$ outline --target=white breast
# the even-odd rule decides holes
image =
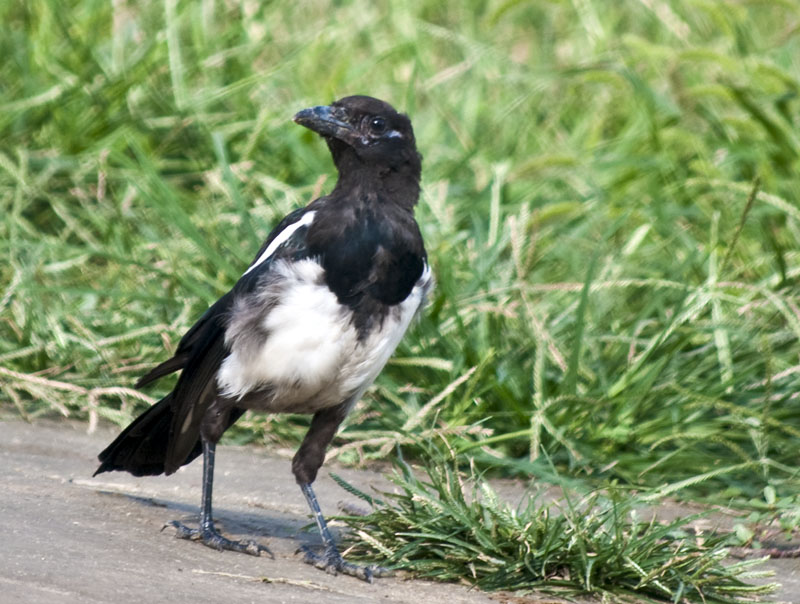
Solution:
[[[364,391],[376,378],[396,348],[406,331],[411,321],[421,307],[432,284],[432,277],[430,269],[426,264],[422,275],[407,298],[391,311],[379,329],[370,335],[357,347],[354,356],[344,363],[341,371],[343,383],[347,389]]]
[[[275,304],[250,327],[240,326],[225,340],[232,351],[221,366],[217,379],[222,394],[235,398],[268,386],[270,394],[257,407],[269,411],[312,412],[321,408],[338,404],[352,397],[354,402],[377,376],[398,344],[415,314],[421,305],[432,281],[428,266],[407,299],[391,309],[379,329],[360,340],[351,320],[351,310],[341,304],[324,283],[322,267],[310,258],[296,263],[277,262],[273,268],[279,276],[280,293]],[[263,333],[263,337],[252,336],[254,332]]]

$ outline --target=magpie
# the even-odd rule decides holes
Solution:
[[[209,308],[181,339],[174,355],[137,380],[138,389],[172,372],[181,371],[173,390],[134,420],[100,455],[96,474],[120,469],[136,476],[169,474],[203,454],[203,473],[199,528],[191,528],[179,522],[170,522],[179,538],[198,540],[210,547],[258,555],[269,550],[254,541],[231,541],[216,530],[212,515],[212,492],[216,444],[224,432],[248,409],[270,413],[288,412],[312,414],[311,425],[292,461],[291,469],[316,521],[324,548],[322,555],[305,547],[304,561],[333,574],[341,573],[367,580],[384,573],[383,569],[357,566],[343,559],[330,533],[312,487],[326,451],[339,426],[382,369],[425,300],[433,280],[414,210],[420,191],[421,160],[409,118],[384,101],[360,95],[299,111],[293,121],[324,137],[339,175],[332,192],[287,215],[273,230],[234,287]]]

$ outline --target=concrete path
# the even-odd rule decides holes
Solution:
[[[218,447],[215,487],[215,515],[224,534],[240,538],[254,538],[269,547],[276,559],[215,551],[192,542],[175,540],[171,529],[160,531],[165,522],[176,518],[194,524],[199,504],[201,463],[195,462],[170,477],[136,478],[124,473],[106,473],[92,479],[97,454],[118,432],[106,427],[89,436],[81,424],[44,422],[33,425],[18,421],[0,423],[0,602],[34,604],[138,602],[245,603],[343,603],[486,604],[499,602],[557,602],[552,598],[512,598],[482,593],[464,586],[394,578],[376,580],[373,586],[349,577],[333,577],[304,564],[295,552],[301,544],[319,545],[318,534],[301,530],[309,521],[305,502],[291,475],[289,461],[251,447]],[[800,604],[800,560],[777,560],[769,562],[785,587],[775,600]],[[324,467],[315,485],[324,512],[335,513],[340,502],[358,503],[330,479]],[[361,488],[385,484],[378,473],[337,468],[337,473]]]

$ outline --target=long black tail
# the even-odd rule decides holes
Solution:
[[[135,476],[158,475],[165,472],[165,460],[170,438],[174,412],[172,406],[172,392],[145,411],[123,430],[115,440],[99,454],[100,465],[94,474],[117,470],[129,472]],[[202,443],[199,437],[190,453],[181,465],[187,465],[202,453]],[[234,406],[230,413],[225,430],[238,420],[245,410]]]
[[[144,412],[130,424],[98,457],[101,463],[94,475],[107,471],[120,470],[129,472],[136,476],[164,474],[164,465],[174,413],[171,402],[171,393]],[[188,463],[197,457],[203,450],[199,439],[184,464]]]

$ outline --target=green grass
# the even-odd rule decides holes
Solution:
[[[424,192],[417,213],[439,282],[430,306],[335,442],[334,454],[348,462],[386,457],[398,442],[412,448],[419,437],[445,436],[462,457],[489,471],[548,479],[551,460],[561,474],[590,485],[633,485],[652,500],[666,495],[737,507],[796,531],[800,426],[800,194],[800,2],[728,2],[651,0],[531,2],[387,2],[295,3],[74,0],[68,3],[7,1],[0,6],[0,307],[0,404],[28,418],[51,414],[124,423],[170,387],[168,383],[139,394],[130,389],[136,378],[175,347],[183,331],[236,280],[278,218],[332,186],[333,168],[323,143],[289,119],[296,110],[351,93],[367,93],[387,99],[411,114],[424,160]],[[247,417],[240,422],[230,439],[294,445],[302,435],[307,417]]]
[[[723,536],[696,535],[688,525],[703,514],[661,523],[652,518],[652,513],[637,508],[637,500],[628,493],[612,491],[610,496],[594,492],[585,497],[567,496],[557,505],[530,494],[515,507],[504,501],[474,469],[468,474],[460,473],[458,458],[427,445],[425,463],[426,479],[421,480],[401,461],[392,479],[396,488],[376,498],[366,494],[334,475],[339,484],[371,505],[370,515],[341,517],[351,529],[349,557],[384,560],[390,566],[428,578],[446,581],[463,581],[486,590],[538,590],[565,596],[592,594],[606,601],[643,602],[737,602],[770,592],[774,585],[753,586],[747,580],[767,574],[751,570],[760,560],[723,564],[727,554]]]

